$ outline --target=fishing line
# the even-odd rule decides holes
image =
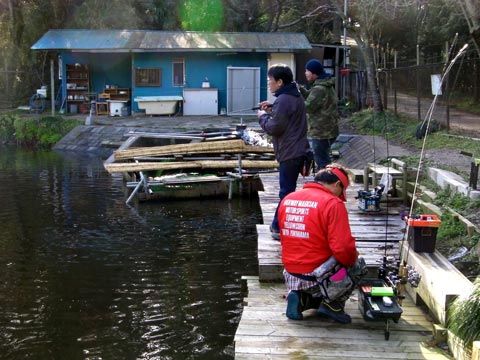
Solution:
[[[412,200],[408,216],[410,218],[412,215],[414,206],[417,199],[417,189],[419,180],[420,172],[422,166],[425,149],[430,127],[433,111],[437,102],[439,92],[437,91],[426,115],[423,123],[426,123],[426,128],[419,159],[415,182],[413,191],[412,196]],[[439,87],[441,87],[456,61],[463,55],[465,51],[469,44],[465,44],[458,52],[454,58],[450,62],[445,64],[446,65],[448,64],[440,80]],[[405,235],[402,242],[402,248],[403,246],[403,242],[408,233],[409,227],[407,221],[407,227]],[[408,262],[409,250],[406,256],[405,262]]]

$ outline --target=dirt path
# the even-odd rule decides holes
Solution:
[[[447,106],[443,103],[443,99],[438,98],[432,115],[432,119],[437,121],[445,127],[451,130],[465,133],[471,136],[480,136],[480,115],[458,110],[452,107],[447,108]],[[419,105],[417,102],[417,98],[403,93],[396,93],[396,104],[393,95],[389,95],[388,102],[388,109],[394,111],[396,106],[397,112],[405,114],[413,118],[418,118],[418,110],[420,106],[420,119],[423,121],[426,117],[433,100],[433,95],[431,99],[421,99]]]

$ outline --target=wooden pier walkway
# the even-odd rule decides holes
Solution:
[[[242,317],[235,335],[235,358],[240,360],[269,359],[390,359],[430,359],[434,360],[453,359],[434,346],[430,346],[433,326],[426,314],[407,296],[402,305],[403,313],[398,323],[381,321],[365,321],[358,308],[358,294],[354,293],[346,305],[346,312],[352,316],[352,324],[342,325],[316,315],[314,310],[304,311],[304,320],[300,321],[289,320],[285,315],[286,303],[286,289],[283,283],[280,243],[271,238],[269,228],[278,200],[278,174],[261,175],[265,190],[259,193],[260,204],[262,209],[264,224],[257,224],[259,273],[259,277],[245,277],[248,294],[245,298]],[[399,244],[404,237],[405,225],[400,216],[401,208],[381,206],[382,212],[367,214],[358,210],[358,201],[354,198],[364,185],[354,184],[349,188],[347,205],[353,235],[356,237],[358,250],[366,260],[369,267],[378,267],[383,255],[397,255],[399,251]],[[385,333],[388,328],[389,340],[385,340]],[[300,180],[298,186],[303,186],[303,180]]]

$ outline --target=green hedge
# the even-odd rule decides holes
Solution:
[[[34,118],[22,117],[14,113],[8,113],[0,116],[0,141],[4,143],[15,143],[22,146],[37,148],[50,148],[71,130],[80,124],[79,120],[65,118],[61,116],[49,116]]]

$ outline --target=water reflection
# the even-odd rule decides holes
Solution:
[[[2,150],[0,154],[0,220],[2,227],[0,244],[0,358],[5,359],[225,359],[233,357],[233,337],[241,312],[242,291],[240,277],[257,273],[255,224],[262,222],[257,200],[213,200],[146,203],[130,208],[124,205],[125,195],[121,179],[106,174],[99,158],[80,158],[52,152],[34,153]]]

